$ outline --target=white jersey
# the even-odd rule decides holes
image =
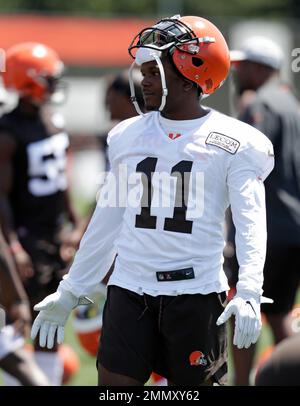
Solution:
[[[61,287],[70,290],[77,296],[86,295],[94,291],[107,272],[116,252],[118,256],[109,284],[117,285],[141,294],[144,292],[154,296],[162,294],[169,295],[221,292],[229,289],[223,266],[224,233],[223,228],[225,211],[230,204],[236,230],[236,249],[240,267],[238,288],[258,294],[262,293],[263,272],[266,244],[265,202],[263,181],[273,168],[274,162],[272,145],[265,135],[248,125],[211,109],[203,118],[184,122],[168,121],[175,128],[172,133],[166,134],[161,125],[159,112],[153,112],[121,122],[109,133],[109,154],[112,172],[117,178],[118,189],[115,198],[116,208],[99,204],[84,237],[69,273],[61,283]]]

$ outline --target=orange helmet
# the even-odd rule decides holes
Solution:
[[[153,27],[149,27],[142,30],[133,40],[129,47],[129,53],[134,59],[138,48],[146,48],[160,52],[167,51],[177,69],[184,77],[197,84],[201,89],[203,94],[211,94],[222,85],[228,75],[230,67],[230,58],[227,44],[222,34],[216,26],[207,20],[203,18],[195,16],[186,16],[182,17],[178,15],[169,18],[165,18],[156,23]]]
[[[6,88],[17,91],[20,97],[25,97],[37,103],[44,102],[54,92],[56,83],[63,71],[63,64],[56,52],[43,44],[31,42],[26,42],[15,45],[8,49],[6,55],[6,70],[3,74],[3,81]]]

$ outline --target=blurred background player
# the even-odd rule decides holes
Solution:
[[[76,235],[77,220],[68,195],[68,183],[66,175],[67,153],[69,138],[65,131],[63,118],[49,109],[48,102],[60,98],[59,81],[63,71],[63,64],[56,52],[43,44],[35,43],[21,43],[8,49],[6,56],[6,70],[3,74],[3,82],[6,89],[16,92],[19,97],[18,103],[14,110],[2,116],[0,123],[0,213],[5,235],[24,283],[32,308],[47,292],[51,292],[58,284],[67,266],[61,255],[63,244],[60,237],[64,224],[71,224]],[[62,368],[61,361],[57,354],[57,347],[51,350],[42,349],[35,343],[35,359],[52,384],[57,385],[61,383]]]
[[[256,386],[300,386],[300,334],[296,334],[281,341],[276,347],[274,351],[263,366],[257,372],[255,383]]]
[[[131,95],[129,83],[128,69],[122,71],[118,74],[110,78],[108,82],[105,99],[105,104],[110,116],[110,119],[116,123],[123,120],[133,117],[137,115],[137,113],[131,100]],[[140,104],[143,111],[144,109],[144,102],[142,94],[141,85],[142,76],[139,70],[135,69],[133,72],[133,78],[135,89],[135,93],[137,100]]]
[[[107,76],[107,85],[105,95],[105,106],[108,112],[110,120],[110,126],[111,128],[119,122],[126,119],[136,116],[137,114],[136,110],[131,100],[131,95],[129,82],[128,69],[125,69],[115,75],[111,75]],[[143,111],[144,109],[144,102],[142,94],[141,85],[142,76],[139,70],[135,69],[133,72],[133,81],[137,100]],[[108,158],[106,153],[107,147],[107,134],[104,136],[100,136],[99,138],[106,160],[106,170],[109,170]]]
[[[0,229],[0,302],[5,308],[8,321],[10,324],[0,329],[0,368],[16,378],[22,385],[31,386],[43,386],[49,384],[47,378],[36,364],[33,359],[24,348],[24,337],[28,336],[31,322],[31,316],[28,298],[16,269],[7,245]]]
[[[275,155],[275,167],[265,183],[266,191],[267,223],[268,234],[266,262],[264,269],[264,294],[274,300],[274,305],[262,305],[262,310],[265,314],[272,330],[275,344],[292,334],[289,319],[289,314],[293,307],[300,278],[300,115],[299,104],[289,88],[280,81],[280,71],[283,60],[283,54],[278,45],[268,38],[255,36],[248,39],[242,46],[240,50],[231,51],[231,60],[234,67],[234,76],[236,91],[239,97],[238,104],[239,114],[238,118],[263,132],[273,143]],[[253,361],[255,348],[241,350],[233,348],[235,371],[235,383],[241,385],[247,385],[249,381],[249,376]],[[235,255],[231,252],[228,264],[233,277],[237,270]],[[231,227],[229,234],[229,242],[234,243],[234,233]]]

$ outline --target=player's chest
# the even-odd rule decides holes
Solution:
[[[123,155],[119,161],[126,170],[128,174],[144,173],[155,178],[157,176],[168,178],[173,177],[178,173],[182,176],[190,174],[194,176],[198,173],[204,174],[208,178],[218,176],[218,173],[224,173],[223,169],[224,165],[223,158],[219,152],[208,147],[205,142],[205,137],[200,137],[196,140],[190,139],[169,141],[158,139],[153,137],[145,142],[138,142],[128,151],[124,151]]]

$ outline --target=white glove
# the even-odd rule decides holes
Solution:
[[[79,298],[75,297],[72,293],[61,289],[50,295],[49,295],[39,303],[34,306],[34,310],[40,311],[33,324],[31,332],[31,337],[34,341],[39,331],[39,345],[44,348],[47,343],[47,348],[51,349],[54,344],[54,337],[57,330],[57,343],[60,344],[64,341],[64,326],[73,308],[80,304],[89,304],[93,303],[89,298],[85,297]]]
[[[217,325],[221,325],[229,319],[233,314],[235,317],[235,325],[233,342],[239,349],[244,348],[248,348],[257,341],[262,327],[260,307],[260,303],[273,303],[272,299],[261,297],[254,298],[244,294],[237,294],[228,304],[223,312],[217,320]]]

